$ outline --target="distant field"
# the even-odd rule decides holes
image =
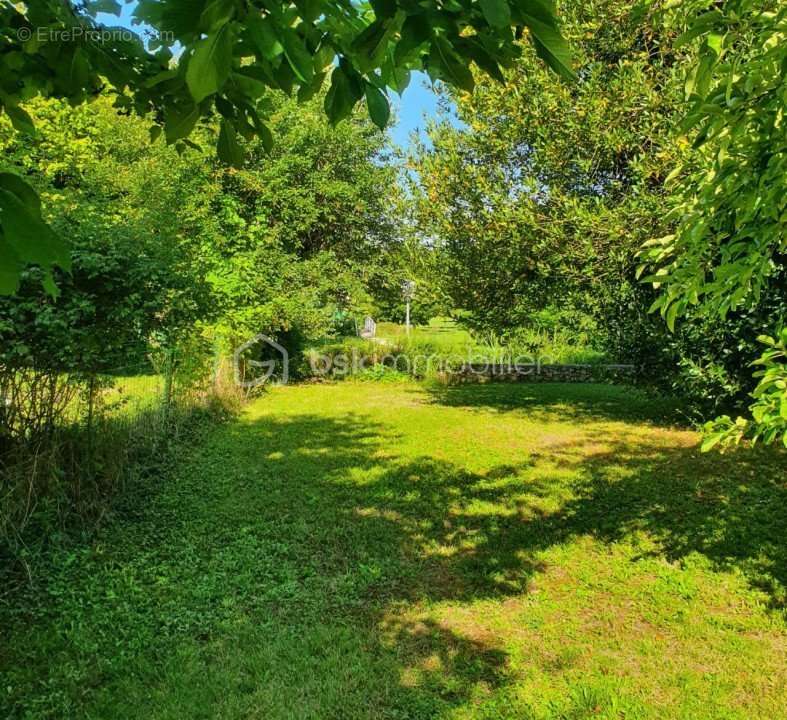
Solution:
[[[377,323],[377,337],[392,342],[408,342],[415,346],[428,346],[439,352],[467,355],[470,350],[479,357],[494,358],[508,353],[513,356],[536,356],[546,362],[561,363],[597,363],[606,361],[604,354],[577,342],[570,342],[565,334],[552,334],[535,330],[523,333],[521,338],[514,344],[502,344],[489,337],[475,337],[468,331],[449,318],[434,318],[428,325],[412,326],[409,336],[404,325],[392,323]]]
[[[412,326],[409,337],[414,340],[424,340],[448,347],[478,347],[478,342],[474,340],[469,332],[462,328],[449,318],[434,318],[428,325]],[[400,340],[407,337],[406,327],[402,324],[388,323],[377,323],[377,336],[384,339],[395,340]]]
[[[629,389],[603,385],[495,385],[455,387],[344,382],[275,388],[183,455],[168,476],[151,477],[127,494],[95,543],[59,550],[47,571],[22,595],[0,596],[0,716],[12,718],[258,718],[266,720],[568,720],[773,720],[783,717],[787,685],[787,548],[787,459],[784,453],[699,454],[697,434],[663,424],[670,407],[656,404]]]

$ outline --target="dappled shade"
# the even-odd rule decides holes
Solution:
[[[699,455],[694,434],[636,422],[639,411],[624,389],[488,386],[426,392],[416,386],[346,385],[282,389],[258,402],[238,421],[209,433],[170,482],[149,481],[137,489],[146,504],[129,494],[95,548],[79,550],[44,591],[57,600],[54,611],[29,627],[16,618],[15,645],[34,659],[47,633],[69,616],[77,625],[61,634],[67,664],[52,670],[55,678],[73,667],[112,692],[93,696],[88,705],[100,714],[105,700],[129,716],[147,713],[177,697],[183,711],[208,706],[232,716],[251,706],[267,708],[267,717],[284,717],[292,697],[300,697],[297,717],[437,717],[452,707],[513,701],[528,666],[552,693],[567,683],[575,689],[560,700],[566,712],[609,701],[593,663],[619,642],[628,645],[629,669],[612,664],[611,673],[641,672],[666,654],[641,654],[638,642],[671,643],[675,663],[691,663],[704,652],[717,659],[711,636],[730,642],[740,631],[694,613],[706,602],[723,609],[745,599],[745,585],[762,594],[777,615],[784,608],[787,559],[782,540],[786,525],[784,454]],[[706,625],[687,643],[671,624],[684,615]],[[97,585],[116,588],[87,608],[81,603]],[[638,681],[657,693],[671,682],[666,675]],[[119,637],[126,650],[122,669],[109,660]],[[733,569],[746,580],[740,589],[718,574]],[[668,607],[661,608],[648,593],[662,583]],[[761,657],[772,666],[781,662],[765,644]],[[476,455],[460,455],[474,433]],[[586,681],[580,688],[571,677],[583,667]],[[702,600],[719,577],[718,597]],[[572,400],[574,415],[564,409],[562,401]]]

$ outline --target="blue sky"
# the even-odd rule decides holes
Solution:
[[[436,117],[438,108],[437,98],[431,87],[431,82],[425,73],[414,73],[409,85],[400,99],[397,95],[392,95],[392,103],[396,116],[397,122],[388,131],[394,142],[406,148],[409,144],[411,134],[417,130],[422,135],[425,128],[427,119]]]
[[[427,119],[436,117],[438,106],[437,97],[431,89],[431,84],[427,75],[420,72],[413,75],[410,83],[400,99],[395,93],[391,92],[390,97],[396,123],[389,127],[388,131],[394,142],[404,148],[409,147],[411,134],[416,130],[423,137]],[[131,21],[132,13],[136,3],[123,4],[120,17],[103,13],[98,16],[99,22],[111,26],[123,26],[138,31],[139,27],[132,26]]]

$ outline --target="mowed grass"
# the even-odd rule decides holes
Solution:
[[[96,543],[62,552],[30,592],[3,597],[3,641],[0,647],[0,714],[11,717],[336,719],[651,718],[707,720],[786,717],[787,462],[784,453],[699,454],[696,434],[659,424],[662,410],[628,389],[596,385],[496,385],[429,388],[416,384],[347,383],[276,388],[180,458],[168,477],[152,478],[127,497]]]

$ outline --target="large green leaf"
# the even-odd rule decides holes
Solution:
[[[314,72],[312,56],[307,49],[302,38],[293,29],[287,29],[281,35],[284,48],[284,52],[289,63],[299,80],[307,83],[311,81]]]
[[[324,39],[317,51],[315,52],[313,62],[315,72],[320,72],[326,70],[333,62],[336,56],[336,50],[331,44]]]
[[[11,173],[0,173],[0,281],[0,293],[9,294],[17,289],[19,275],[24,264],[33,263],[42,267],[46,274],[46,285],[50,290],[54,287],[51,278],[52,267],[57,264],[64,269],[70,269],[70,256],[68,244],[54,233],[42,217],[39,198],[33,189],[20,177]]]
[[[41,215],[41,202],[39,197],[35,190],[19,176],[13,173],[0,173],[0,188],[4,189],[16,195],[25,206],[34,214],[39,218]]]
[[[0,220],[4,237],[21,261],[35,263],[49,269],[53,264],[58,264],[65,268],[69,267],[68,247],[64,241],[56,235],[43,219],[15,194],[4,189],[0,189]]]
[[[323,10],[324,4],[323,0],[295,0],[295,4],[299,11],[304,22],[308,23],[312,23],[319,17]]]
[[[411,72],[405,68],[394,68],[391,81],[391,85],[396,92],[401,96],[409,85],[411,78]]]
[[[215,31],[231,19],[235,10],[235,0],[208,0],[200,17],[200,27],[204,32],[209,33]]]
[[[230,77],[230,84],[238,90],[247,98],[255,99],[263,96],[267,90],[267,86],[266,82],[258,78],[246,74],[242,72],[233,72]]]
[[[565,79],[574,80],[576,76],[572,67],[572,62],[570,46],[555,27],[529,14],[523,14],[524,21],[530,31],[536,51],[541,58],[556,72]]]
[[[468,40],[463,47],[463,54],[468,56],[485,72],[500,83],[505,83],[505,79],[498,63],[487,51],[481,44],[473,40]]]
[[[20,277],[23,266],[17,255],[4,238],[0,234],[0,295],[9,295],[15,293],[19,286]]]
[[[388,122],[390,115],[390,109],[388,101],[386,97],[380,90],[369,83],[366,83],[365,93],[369,114],[373,122],[382,130],[384,130]]]
[[[321,89],[322,89],[327,72],[318,72],[309,83],[301,85],[298,90],[297,97],[300,102],[306,102],[316,95]]]
[[[379,66],[383,62],[389,42],[393,38],[396,31],[397,23],[391,19],[377,20],[366,28],[353,42],[352,48],[356,53],[356,61],[363,72]]]
[[[376,17],[379,18],[393,17],[397,10],[397,5],[396,0],[370,0],[373,9]]]
[[[259,52],[262,57],[268,60],[272,60],[284,51],[283,45],[278,38],[273,25],[270,19],[257,16],[252,16],[246,22],[246,27],[248,35],[253,45]]]
[[[186,81],[192,96],[198,102],[218,91],[223,85],[230,73],[232,62],[232,36],[228,25],[224,25],[218,30],[197,42],[194,52],[189,61],[186,76]]]
[[[72,93],[78,93],[88,82],[90,75],[90,67],[88,59],[82,49],[77,47],[74,51],[71,62],[69,77],[69,82]]]
[[[435,36],[432,41],[429,59],[429,67],[430,75],[434,75],[458,88],[471,92],[474,88],[474,79],[471,71],[465,61],[457,55],[450,43],[443,36]]]
[[[199,32],[199,25],[205,5],[205,0],[168,0],[164,3],[160,0],[139,0],[133,12],[134,19],[139,23],[167,32],[172,32],[177,39],[191,38]]]
[[[511,23],[511,14],[509,6],[506,0],[479,0],[482,12],[485,18],[490,25],[497,28],[508,27]]]
[[[245,107],[247,114],[256,130],[260,140],[266,153],[270,154],[273,149],[273,137],[269,128],[262,122],[256,110],[249,105]]]
[[[333,72],[331,78],[331,85],[325,97],[324,107],[330,121],[334,125],[350,115],[356,103],[364,93],[356,77],[349,77],[343,66],[339,65]]]
[[[238,143],[235,127],[230,121],[223,119],[221,123],[217,146],[217,154],[222,161],[236,168],[240,168],[243,164],[244,154],[243,150]]]
[[[19,131],[32,135],[35,134],[35,127],[32,118],[22,107],[9,105],[5,107],[5,111],[9,118],[14,128]]]
[[[168,144],[170,144],[189,135],[195,126],[200,116],[199,110],[196,104],[191,103],[187,105],[172,106],[165,111],[165,136]]]
[[[396,46],[394,54],[394,59],[397,65],[413,54],[415,50],[430,40],[432,35],[432,30],[427,19],[421,15],[412,15],[407,17],[402,26],[400,33],[400,39]]]

